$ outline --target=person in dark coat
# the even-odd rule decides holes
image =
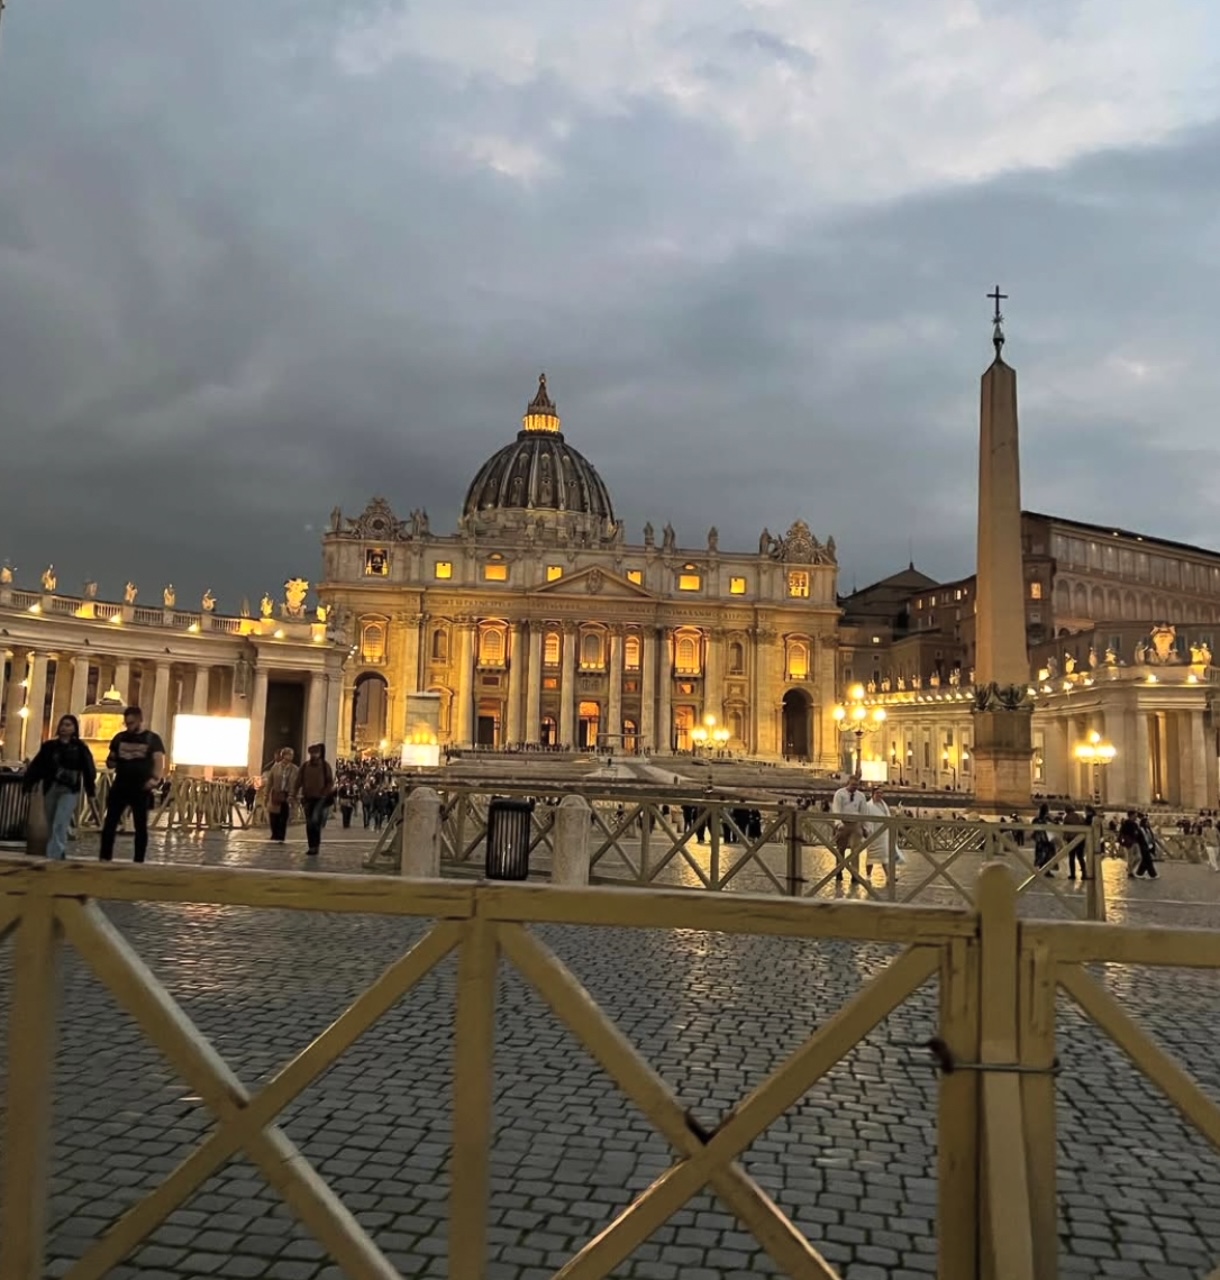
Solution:
[[[69,834],[82,792],[93,803],[96,799],[96,765],[90,748],[80,738],[79,722],[74,715],[66,714],[59,720],[56,736],[44,742],[24,773],[23,789],[28,795],[40,786],[46,813],[48,830],[47,857],[54,860],[65,860]]]

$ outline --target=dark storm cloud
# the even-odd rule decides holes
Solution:
[[[706,120],[638,91],[597,112],[546,72],[513,85],[410,58],[380,76],[341,76],[329,54],[323,7],[301,0],[185,7],[156,0],[20,0],[6,11],[0,59],[0,402],[7,452],[0,478],[0,550],[29,582],[53,559],[66,586],[93,575],[113,594],[130,575],[150,593],[172,578],[184,599],[210,585],[226,608],[318,566],[317,531],[336,501],[354,513],[377,491],[403,512],[424,504],[438,530],[452,528],[468,480],[486,455],[512,437],[539,368],[547,368],[570,439],[599,466],[634,540],[647,518],[698,545],[714,522],[725,546],[748,546],[799,516],[838,541],[846,586],[898,568],[911,542],[920,565],[947,576],[971,569],[978,375],[990,357],[985,291],[997,280],[1011,293],[1008,356],[1021,372],[1026,505],[1214,544],[1217,511],[1210,406],[1218,400],[1208,291],[1218,255],[1216,132],[1202,129],[1151,147],[1095,153],[1064,166],[948,186],[851,208],[806,198],[781,209],[761,177],[767,156]],[[724,57],[765,58],[798,69],[803,47],[739,24]]]

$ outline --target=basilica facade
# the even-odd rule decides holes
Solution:
[[[407,696],[418,692],[439,696],[441,743],[459,747],[609,749],[630,753],[684,751],[699,745],[768,758],[785,756],[832,768],[838,756],[835,704],[837,603],[835,541],[820,542],[799,519],[781,537],[764,530],[754,551],[725,551],[713,527],[700,547],[680,546],[674,528],[645,526],[641,542],[628,542],[608,489],[592,464],[567,441],[543,376],[515,437],[478,468],[452,533],[436,533],[422,509],[401,517],[389,501],[376,497],[357,518],[335,511],[323,540],[323,579],[317,592],[352,639],[342,698],[338,751],[395,750],[406,732]]]

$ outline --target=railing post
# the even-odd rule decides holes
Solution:
[[[554,813],[553,832],[552,883],[574,886],[588,886],[590,877],[590,850],[591,814],[590,807],[580,795],[565,796]]]
[[[46,1237],[53,1091],[59,982],[59,935],[51,898],[31,895],[25,900],[13,945],[11,1001],[7,1043],[8,1058],[5,1133],[3,1152],[3,1210],[0,1219],[0,1275],[7,1280],[43,1280]]]
[[[802,870],[802,849],[799,811],[793,806],[788,815],[786,839],[787,847],[787,886],[788,896],[801,897],[803,883]]]
[[[710,856],[710,887],[714,890],[720,889],[720,847],[722,832],[720,817],[720,806],[708,800],[706,804],[706,811],[709,828]]]
[[[1056,1057],[1056,968],[1054,959],[1046,947],[1022,948],[1020,956],[1020,1017],[1019,1022],[1020,1062],[1023,1069],[1020,1081],[1031,1204],[1034,1268],[1038,1280],[1058,1280],[1057,1170],[1056,1158],[1057,1136],[1056,1090],[1054,1068]]]
[[[1086,842],[1085,865],[1088,876],[1086,895],[1087,919],[1103,922],[1107,919],[1102,849],[1098,833],[1098,823],[1094,822],[1089,829]]]
[[[659,804],[652,801],[644,801],[640,815],[639,859],[640,873],[640,882],[646,884],[650,882],[650,873],[649,869],[651,834],[655,815],[659,815]]]
[[[400,856],[400,874],[405,878],[439,878],[441,874],[440,827],[441,800],[438,793],[432,788],[420,786],[414,789],[406,799],[399,828]]]

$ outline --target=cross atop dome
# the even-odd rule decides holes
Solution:
[[[522,421],[522,428],[525,432],[557,434],[561,431],[561,423],[556,406],[548,392],[545,372],[539,374],[538,392],[528,406]]]

